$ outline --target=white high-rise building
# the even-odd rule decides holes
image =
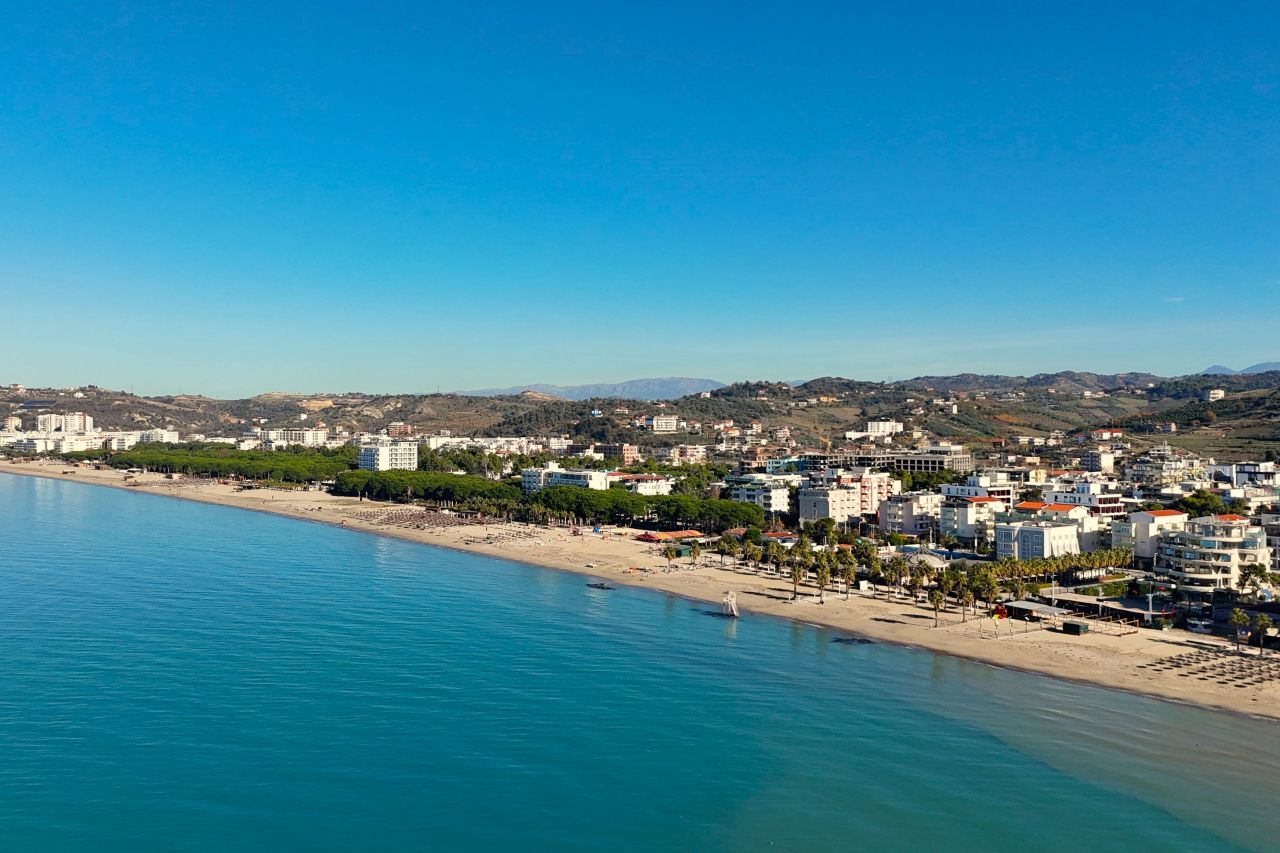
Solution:
[[[4,425],[4,430],[10,432],[18,432],[22,430],[22,419],[17,416],[9,416],[5,418]]]
[[[396,441],[392,440],[361,445],[358,458],[358,467],[365,470],[376,471],[393,470],[418,470],[418,444],[414,441]]]
[[[45,433],[49,433],[62,430],[64,422],[64,416],[57,414],[46,414],[37,415],[37,432]]]

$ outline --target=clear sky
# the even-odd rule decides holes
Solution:
[[[549,3],[191,4],[12,4],[0,27],[0,381],[239,396],[270,390],[433,391],[535,382],[573,383],[668,375],[786,379],[836,374],[869,380],[966,371],[1020,373],[1066,369],[1176,373],[1280,358],[1280,6],[1274,3]]]

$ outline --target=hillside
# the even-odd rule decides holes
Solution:
[[[883,383],[825,377],[794,385],[776,382],[741,382],[659,404],[602,397],[571,401],[529,389],[515,395],[479,396],[456,394],[399,395],[337,394],[318,395],[266,394],[240,400],[219,400],[191,395],[144,397],[89,386],[74,393],[59,389],[0,390],[0,409],[20,413],[30,429],[38,412],[87,411],[103,429],[175,428],[186,434],[236,435],[253,426],[320,425],[357,431],[378,431],[397,421],[409,422],[421,432],[448,430],[457,435],[568,435],[584,441],[630,442],[648,446],[711,441],[711,432],[654,435],[631,427],[634,417],[663,412],[691,421],[732,420],[742,425],[758,418],[768,429],[787,427],[801,444],[840,442],[845,431],[862,429],[867,419],[892,418],[942,438],[980,447],[1019,435],[1043,436],[1054,430],[1076,432],[1100,426],[1121,426],[1138,440],[1166,440],[1213,456],[1261,455],[1280,439],[1280,371],[1263,373],[1162,378],[1138,373],[1103,375],[1069,372],[1022,377],[965,374]],[[1225,389],[1227,398],[1209,405],[1203,398],[1209,388]],[[1155,434],[1155,423],[1177,423],[1176,435]],[[49,406],[21,409],[42,398]]]

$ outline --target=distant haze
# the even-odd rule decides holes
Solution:
[[[705,391],[711,391],[724,387],[724,383],[709,379],[677,377],[628,380],[616,383],[600,383],[565,386],[546,384],[535,384],[457,392],[464,395],[485,396],[513,395],[528,391],[571,400],[582,400],[596,398],[610,398],[666,400],[673,399]]]
[[[1280,362],[1264,362],[1252,365],[1241,370],[1237,370],[1221,365],[1214,365],[1204,369],[1201,373],[1203,375],[1228,375],[1251,374],[1261,373],[1280,370]]]

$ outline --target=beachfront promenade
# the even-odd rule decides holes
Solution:
[[[165,479],[151,474],[127,484],[121,471],[69,467],[65,463],[34,462],[0,467],[0,472],[52,477],[265,512],[598,577],[613,583],[647,588],[719,605],[727,591],[733,591],[743,612],[792,619],[875,640],[909,645],[1007,667],[1231,711],[1280,718],[1280,681],[1190,676],[1182,668],[1160,664],[1181,655],[1203,653],[1214,659],[1231,648],[1223,641],[1178,631],[1092,632],[1080,637],[1017,622],[995,623],[979,612],[962,615],[954,606],[940,614],[942,624],[936,628],[933,607],[908,598],[854,591],[846,598],[842,583],[833,584],[820,604],[816,589],[802,585],[799,599],[793,602],[791,579],[709,555],[693,566],[687,557],[668,565],[658,546],[635,539],[635,531],[574,535],[568,529],[512,524],[458,524],[455,516],[309,491],[240,490],[228,484]],[[1222,654],[1224,674],[1235,656]]]

